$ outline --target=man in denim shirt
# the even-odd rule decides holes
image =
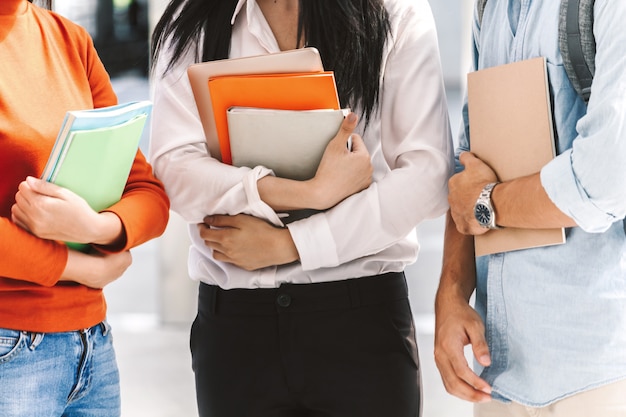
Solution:
[[[566,227],[566,244],[489,255],[474,260],[472,235],[484,234],[488,229],[480,226],[474,216],[473,207],[486,184],[498,181],[492,170],[469,152],[469,131],[466,102],[463,113],[464,122],[457,154],[457,174],[450,181],[450,210],[447,221],[442,275],[436,302],[437,316],[435,358],[448,392],[476,403],[476,416],[516,416],[601,417],[626,416],[626,243],[622,220],[626,213],[626,35],[626,1],[595,0],[594,31],[597,46],[596,71],[587,108],[567,78],[558,44],[559,1],[523,0],[489,0],[480,25],[475,12],[473,27],[473,69],[481,69],[540,56],[546,57],[559,155],[534,175],[495,185],[491,197],[498,227],[539,228]],[[469,367],[462,349],[470,343],[476,363],[475,374]],[[467,302],[476,288],[476,312]]]

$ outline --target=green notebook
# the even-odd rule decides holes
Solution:
[[[147,114],[141,114],[128,121],[115,126],[84,130],[70,131],[59,155],[53,171],[50,176],[49,181],[70,190],[84,198],[95,211],[102,211],[119,201],[125,187],[139,144],[147,117]],[[68,243],[70,247],[80,250],[86,249],[88,245]]]

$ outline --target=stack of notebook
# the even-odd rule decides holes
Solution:
[[[152,108],[151,101],[135,101],[108,107],[67,112],[41,178],[68,189],[82,197],[96,211],[102,211],[119,201],[127,182],[147,118]],[[70,244],[73,249],[86,249],[88,245]]]
[[[302,180],[313,177],[327,143],[333,138],[339,129],[346,112],[340,108],[335,80],[332,72],[324,71],[318,51],[313,47],[259,56],[214,61],[191,65],[188,74],[211,155],[225,163],[250,167],[261,165],[273,169],[277,176]]]

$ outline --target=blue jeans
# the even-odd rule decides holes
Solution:
[[[7,417],[117,417],[121,414],[119,383],[119,375],[109,325],[104,322],[89,329],[79,331],[55,333],[31,333],[0,328],[0,416]]]

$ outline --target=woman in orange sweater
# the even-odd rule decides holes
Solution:
[[[122,199],[105,211],[96,213],[78,196],[67,190],[38,179],[43,169],[66,111],[107,106],[117,102],[110,80],[87,32],[77,25],[26,0],[1,0],[0,5],[0,380],[0,414],[4,417],[116,416],[120,414],[119,380],[109,327],[105,320],[106,305],[101,288],[119,277],[131,263],[129,249],[161,234],[167,224],[169,204],[161,183],[153,177],[151,167],[138,151]],[[93,250],[88,254],[69,250],[61,241],[92,243]]]

